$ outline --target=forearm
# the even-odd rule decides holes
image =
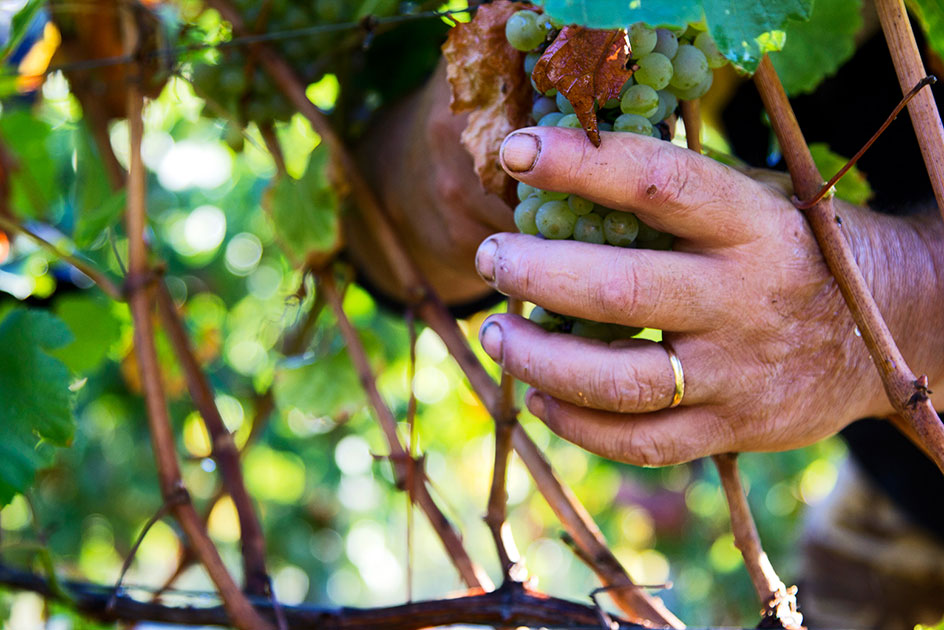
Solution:
[[[841,204],[839,210],[861,268],[893,336],[912,371],[919,376],[925,374],[929,377],[932,400],[936,408],[944,408],[944,274],[944,226],[935,209],[930,208],[905,216],[886,215]],[[873,404],[872,415],[886,415],[892,413],[892,407],[880,390]]]

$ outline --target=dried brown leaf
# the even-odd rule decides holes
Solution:
[[[538,89],[543,92],[555,88],[569,100],[584,129],[594,145],[599,146],[600,140],[595,103],[603,104],[608,100],[619,97],[621,88],[633,73],[625,67],[629,56],[629,44],[625,31],[590,29],[578,26],[565,26],[535,65],[532,76]]]
[[[485,189],[509,200],[513,194],[513,181],[501,168],[499,158],[501,144],[506,135],[528,123],[532,99],[528,78],[523,71],[524,53],[518,51],[507,43],[504,32],[506,20],[518,10],[534,7],[504,0],[498,0],[479,7],[474,18],[469,23],[461,23],[452,29],[442,51],[447,63],[447,76],[452,89],[451,109],[455,113],[470,112],[467,125],[461,136],[463,144],[473,157],[476,171]]]

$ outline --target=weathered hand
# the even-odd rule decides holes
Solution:
[[[781,450],[808,444],[834,433],[857,417],[891,412],[876,372],[802,214],[778,191],[714,161],[662,141],[631,134],[605,134],[601,148],[594,148],[579,130],[540,127],[518,131],[506,139],[502,155],[504,168],[519,180],[543,189],[573,192],[607,206],[634,212],[646,223],[677,236],[674,252],[627,249],[569,241],[552,241],[521,234],[498,234],[482,242],[475,261],[482,277],[499,291],[563,314],[612,323],[661,329],[684,366],[685,392],[680,407],[668,409],[674,390],[673,370],[662,345],[639,339],[611,344],[548,332],[521,318],[502,314],[489,317],[479,334],[484,348],[506,371],[537,388],[529,392],[528,407],[559,435],[603,456],[641,465],[666,465],[726,451]],[[940,226],[919,231],[914,221],[887,217],[844,204],[839,206],[844,228],[908,361],[934,379],[943,373],[940,348],[912,335],[914,329],[939,332],[944,324],[937,298],[940,281],[934,273],[934,249],[927,240],[942,239]]]

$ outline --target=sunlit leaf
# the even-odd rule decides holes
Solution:
[[[786,28],[786,42],[782,50],[771,54],[771,60],[788,94],[792,95],[813,91],[823,79],[835,73],[843,63],[851,57],[855,50],[855,35],[862,27],[861,0],[816,0],[811,17],[808,21],[790,21]]]
[[[50,464],[52,460],[52,450],[48,445],[67,446],[71,440],[75,429],[69,386],[71,378],[68,368],[48,352],[72,342],[73,336],[62,321],[43,311],[14,310],[0,324],[0,415],[0,506],[8,503],[15,494],[29,487],[37,470]]]

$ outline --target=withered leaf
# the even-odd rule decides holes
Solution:
[[[485,189],[508,200],[513,197],[514,182],[501,168],[499,158],[501,143],[507,134],[527,124],[532,101],[528,78],[522,70],[524,55],[507,43],[504,31],[508,17],[520,9],[536,9],[530,5],[500,0],[479,7],[474,18],[469,23],[461,23],[452,29],[442,51],[447,63],[447,76],[452,89],[451,109],[455,113],[471,112],[461,137],[462,142],[473,158],[476,171]]]
[[[538,89],[543,92],[555,88],[569,100],[588,137],[596,147],[601,145],[597,118],[594,106],[595,102],[602,106],[609,99],[618,98],[622,87],[633,72],[625,67],[629,56],[629,44],[625,31],[592,29],[578,26],[565,26],[535,65],[532,76]]]

